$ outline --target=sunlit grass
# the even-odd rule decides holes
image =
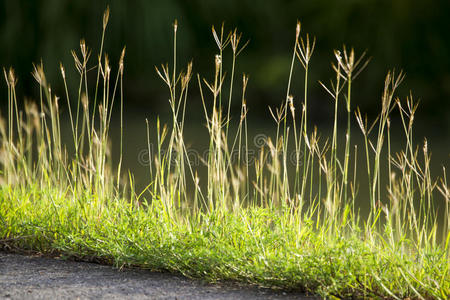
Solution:
[[[174,62],[155,69],[168,88],[172,118],[168,126],[147,124],[148,147],[156,143],[155,153],[149,152],[149,183],[145,191],[135,191],[132,174],[122,174],[123,128],[123,80],[125,49],[116,67],[112,65],[102,48],[109,15],[108,10],[104,16],[100,53],[92,59],[90,50],[82,40],[79,52],[72,52],[79,77],[78,91],[72,95],[67,87],[65,68],[61,64],[61,73],[66,89],[59,98],[50,87],[41,64],[35,66],[33,74],[40,88],[38,104],[28,103],[21,110],[16,95],[16,77],[12,69],[4,72],[8,90],[8,119],[0,125],[1,141],[0,242],[3,248],[24,249],[110,263],[119,266],[133,265],[158,270],[168,270],[209,280],[234,280],[272,287],[297,290],[332,297],[447,298],[450,292],[449,257],[450,195],[444,170],[442,178],[432,177],[430,167],[430,153],[426,141],[419,153],[413,138],[413,121],[417,106],[412,96],[403,101],[395,96],[395,91],[404,78],[403,73],[389,72],[386,77],[379,118],[369,122],[353,104],[352,93],[357,76],[368,65],[364,54],[358,58],[353,49],[335,50],[333,67],[335,78],[330,84],[321,83],[334,102],[335,111],[332,137],[322,137],[308,120],[308,74],[316,39],[301,35],[300,23],[297,27],[286,96],[280,107],[270,109],[276,129],[276,136],[265,136],[256,155],[250,151],[247,117],[248,106],[245,94],[249,80],[247,76],[237,79],[235,67],[246,44],[237,31],[211,30],[219,52],[215,57],[213,78],[194,77],[192,62],[181,73],[177,68],[176,38],[179,24],[174,24]],[[202,158],[207,174],[204,179],[197,176],[199,167],[191,162],[183,134],[192,82],[199,87],[209,138],[208,156]],[[113,106],[119,104],[121,115],[120,161],[116,167],[111,163],[109,133]],[[358,148],[353,151],[350,140],[354,112],[364,138],[365,149],[359,149],[365,158],[368,182],[363,182],[356,173]],[[405,135],[405,149],[397,153],[391,151],[390,114],[399,112]],[[61,138],[61,101],[64,101],[73,141],[74,154],[69,154]],[[292,74],[295,68],[304,69],[304,94],[298,98],[291,94]],[[231,108],[236,82],[242,87],[240,116],[232,116]],[[346,136],[338,136],[339,105],[346,105]],[[370,202],[370,212],[367,217],[358,214],[360,201]],[[95,85],[88,85],[87,71],[96,66],[97,78]],[[231,70],[228,75],[223,58],[224,51],[231,51]],[[367,195],[357,193],[361,184],[370,187]],[[437,209],[445,210],[443,219],[438,219]],[[387,177],[388,187],[381,185],[381,177]],[[158,140],[148,138],[155,132]]]

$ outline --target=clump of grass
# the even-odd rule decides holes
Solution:
[[[191,163],[183,135],[189,90],[194,66],[189,62],[185,70],[178,72],[176,45],[178,23],[174,22],[174,42],[173,65],[165,64],[155,70],[169,90],[172,119],[170,126],[161,126],[159,119],[155,129],[147,120],[147,136],[150,150],[150,131],[157,131],[156,153],[149,153],[149,186],[138,195],[135,191],[131,174],[129,182],[121,181],[122,141],[123,130],[121,125],[120,160],[118,167],[111,164],[109,132],[113,105],[120,100],[121,124],[123,120],[123,75],[125,50],[123,50],[114,75],[107,55],[102,52],[109,15],[107,10],[104,15],[101,48],[94,66],[98,69],[94,92],[90,90],[87,79],[91,53],[85,42],[81,40],[79,53],[72,52],[79,78],[78,92],[72,95],[67,88],[65,68],[60,65],[73,140],[74,155],[70,155],[61,140],[60,98],[51,89],[41,64],[35,65],[33,74],[39,86],[39,104],[27,103],[20,111],[16,93],[16,78],[13,70],[4,71],[8,92],[8,117],[0,126],[1,141],[0,242],[3,248],[24,249],[110,263],[120,267],[130,265],[159,270],[163,269],[210,280],[236,280],[275,288],[292,289],[328,297],[433,298],[446,299],[450,292],[449,258],[450,198],[445,169],[441,178],[433,179],[430,168],[430,152],[425,141],[422,160],[413,141],[413,121],[417,106],[411,95],[404,102],[395,96],[395,91],[404,78],[403,73],[389,72],[386,77],[380,115],[372,124],[351,103],[354,80],[367,64],[363,54],[358,59],[353,49],[334,50],[335,80],[329,85],[321,84],[334,100],[334,124],[332,137],[324,140],[308,121],[308,74],[316,40],[301,34],[300,22],[296,26],[295,41],[286,96],[280,108],[270,110],[276,126],[276,136],[264,138],[253,165],[250,161],[246,90],[250,78],[243,74],[240,117],[235,121],[231,115],[237,58],[246,45],[237,31],[211,30],[219,51],[215,58],[213,79],[196,76],[210,140],[208,155],[204,160],[208,176],[199,178],[196,166]],[[364,137],[369,195],[358,195],[357,152],[351,153],[351,121],[353,110]],[[398,109],[406,139],[405,149],[398,153],[391,153],[390,115]],[[292,74],[299,62],[305,72],[303,98],[299,101],[291,94]],[[338,110],[343,99],[346,110],[347,125],[345,140],[338,136]],[[356,206],[357,196],[370,202],[369,218],[361,218]],[[226,77],[223,55],[231,47],[231,76]],[[444,220],[438,220],[437,206],[444,207]],[[388,178],[387,193],[381,185],[382,175]],[[233,133],[231,122],[238,123]],[[343,143],[344,156],[339,155]],[[294,153],[290,154],[292,138]]]

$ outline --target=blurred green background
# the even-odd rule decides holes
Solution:
[[[184,65],[190,59],[194,59],[194,71],[207,76],[212,74],[214,55],[217,51],[211,35],[211,25],[219,27],[223,20],[227,29],[237,28],[250,43],[247,49],[239,58],[237,73],[250,73],[249,104],[251,111],[266,110],[268,104],[279,104],[285,92],[297,18],[302,22],[303,33],[307,32],[317,37],[317,46],[311,65],[311,104],[312,115],[318,123],[331,119],[332,109],[326,94],[317,83],[319,79],[324,81],[333,76],[330,67],[333,49],[342,47],[344,43],[360,53],[366,49],[373,60],[355,85],[355,105],[372,114],[378,111],[381,91],[385,74],[390,68],[403,69],[408,75],[398,96],[405,96],[411,89],[415,97],[421,100],[420,117],[430,126],[438,126],[448,132],[450,124],[450,1],[374,0],[256,1],[252,0],[226,1],[185,1],[167,0],[163,1],[45,0],[1,0],[0,5],[0,67],[14,66],[20,79],[19,88],[27,97],[35,96],[35,85],[30,74],[33,62],[38,62],[42,58],[50,81],[57,89],[61,84],[58,66],[60,60],[69,68],[73,65],[69,50],[77,48],[80,38],[84,37],[94,53],[99,47],[103,9],[110,4],[111,16],[106,39],[106,50],[113,60],[117,59],[123,45],[127,45],[126,70],[126,99],[128,108],[165,110],[167,94],[154,72],[154,66],[171,60],[172,38],[172,24],[175,18],[179,20],[179,62]],[[302,71],[297,67],[293,92],[299,99],[302,92]]]

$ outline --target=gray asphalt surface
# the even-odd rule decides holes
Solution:
[[[120,271],[110,266],[101,265],[92,263],[69,261],[55,258],[36,256],[29,256],[0,252],[0,299],[7,299],[234,299],[318,299],[299,294],[295,294],[228,283],[220,284],[208,284],[173,274],[152,272],[144,270],[129,269]]]

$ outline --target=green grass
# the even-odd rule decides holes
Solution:
[[[334,100],[335,114],[333,133],[330,138],[321,138],[308,119],[308,72],[316,41],[308,36],[303,38],[297,25],[286,98],[280,107],[271,109],[277,131],[276,136],[266,138],[252,164],[246,164],[250,159],[246,92],[248,77],[242,77],[241,114],[232,118],[230,109],[236,80],[235,66],[245,45],[237,31],[212,30],[219,52],[215,60],[214,78],[207,80],[198,75],[195,80],[199,87],[210,138],[208,155],[204,160],[207,176],[199,179],[196,166],[190,162],[183,135],[192,70],[191,62],[184,71],[177,72],[176,38],[178,25],[174,23],[174,54],[172,66],[162,65],[157,72],[168,88],[173,119],[169,126],[147,124],[149,150],[152,142],[157,145],[155,153],[149,154],[149,184],[143,192],[135,192],[132,174],[122,175],[123,130],[121,125],[119,165],[112,165],[109,147],[109,131],[113,105],[119,105],[123,124],[123,83],[124,49],[114,76],[107,56],[102,51],[109,13],[105,11],[100,52],[90,63],[90,51],[83,40],[80,44],[80,53],[72,52],[79,75],[79,89],[72,95],[67,88],[65,70],[61,64],[61,72],[66,88],[60,97],[54,96],[41,65],[36,66],[33,74],[40,87],[39,104],[26,103],[22,112],[16,94],[16,78],[12,69],[4,72],[8,88],[8,117],[0,128],[1,139],[0,246],[7,249],[34,251],[109,263],[119,267],[132,265],[155,270],[167,270],[212,281],[231,280],[340,298],[351,297],[447,299],[450,293],[449,257],[450,195],[444,170],[441,178],[432,177],[430,169],[430,153],[425,142],[420,156],[413,139],[413,119],[417,107],[410,96],[404,101],[395,97],[395,91],[405,76],[391,72],[386,77],[380,115],[372,125],[353,106],[351,95],[354,81],[367,64],[363,55],[359,60],[352,49],[336,51],[333,66],[336,76],[330,85],[321,84]],[[351,126],[354,111],[364,137],[368,183],[358,179],[356,151],[351,150]],[[398,153],[391,152],[390,115],[394,110],[399,112],[405,135],[405,148]],[[61,140],[60,101],[65,101],[73,139],[73,156]],[[304,94],[300,100],[294,99],[290,90],[294,68],[304,69]],[[339,105],[346,105],[346,137],[338,136]],[[369,201],[370,212],[366,217],[358,214],[360,201]],[[231,71],[227,72],[221,57],[226,50],[231,52]],[[87,71],[97,66],[97,82],[88,86]],[[367,195],[356,193],[362,184],[370,187]],[[155,132],[158,140],[150,141],[149,136]],[[388,187],[380,184],[385,177]]]

